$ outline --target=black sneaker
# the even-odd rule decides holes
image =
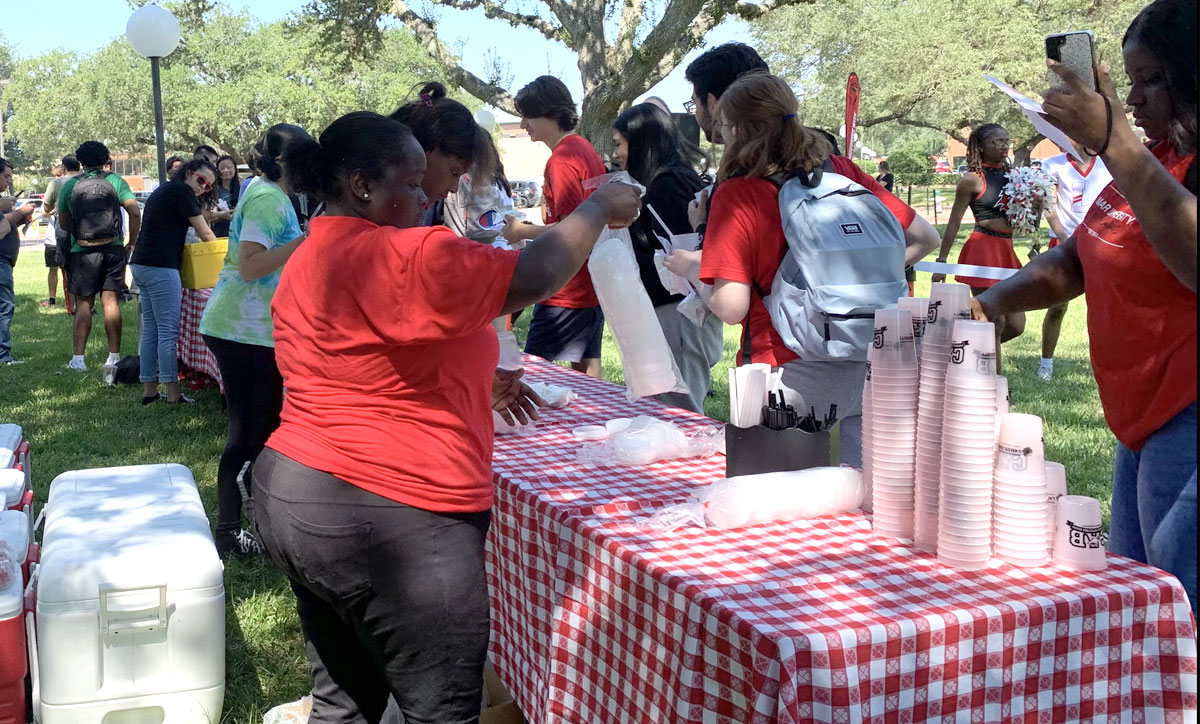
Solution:
[[[216,536],[215,544],[219,555],[222,560],[226,559],[232,554],[242,556],[257,554],[262,554],[261,546],[253,534],[245,529],[235,531],[220,533]]]
[[[170,404],[186,404],[190,405],[196,403],[196,400],[192,398],[185,395],[181,394],[179,398],[173,401],[165,399],[164,395],[164,401]]]

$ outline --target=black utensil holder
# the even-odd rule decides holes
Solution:
[[[728,423],[725,427],[726,461],[726,477],[796,470],[827,466],[838,466],[840,462],[840,421],[827,430],[813,433],[796,428],[774,430],[761,426],[740,429]]]

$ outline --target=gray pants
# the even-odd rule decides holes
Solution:
[[[818,419],[823,418],[828,412],[831,404],[837,404],[837,416],[841,420],[840,431],[841,462],[857,467],[862,466],[862,390],[865,379],[866,362],[822,362],[795,360],[783,365],[783,384],[799,393],[803,397],[806,406],[815,407]]]
[[[709,314],[699,328],[678,312],[676,302],[656,307],[655,311],[671,351],[690,393],[663,393],[655,398],[669,405],[700,413],[704,411],[703,404],[711,385],[711,367],[721,360],[723,348],[723,324],[716,315]]]

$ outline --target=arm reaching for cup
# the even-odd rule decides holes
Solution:
[[[605,226],[614,228],[628,226],[639,214],[641,202],[640,194],[635,187],[620,183],[609,183],[597,189],[569,215],[533,240],[521,253],[501,313],[507,314],[541,301],[553,295],[570,281],[586,261]]]

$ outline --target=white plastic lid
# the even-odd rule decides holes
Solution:
[[[70,498],[85,497],[94,499],[128,495],[132,493],[169,488],[186,487],[196,490],[194,479],[189,469],[177,463],[101,468],[64,472],[51,483],[46,505],[53,506],[62,495]]]
[[[4,497],[5,503],[4,507],[8,508],[18,504],[26,488],[25,472],[11,468],[0,469],[0,492]]]
[[[15,451],[19,447],[23,437],[23,431],[20,425],[9,423],[4,424],[0,424],[0,468],[11,468],[15,463]]]
[[[608,432],[605,426],[601,425],[584,425],[573,429],[572,433],[576,439],[584,441],[594,441],[606,439]]]

